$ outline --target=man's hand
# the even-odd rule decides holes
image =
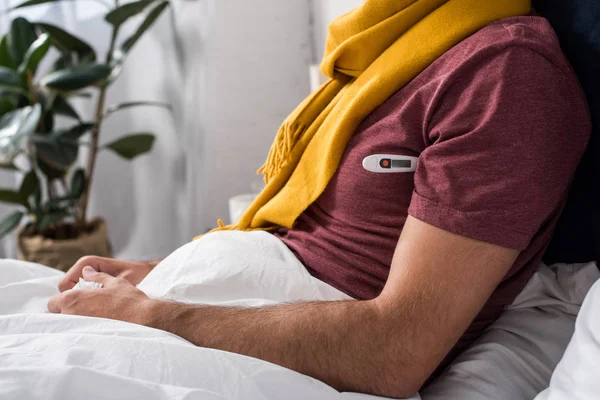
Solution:
[[[68,271],[58,285],[59,290],[62,292],[73,288],[82,276],[82,271],[84,267],[89,266],[98,271],[114,277],[122,278],[134,285],[140,283],[157,264],[157,262],[124,261],[115,259],[92,256],[87,256],[78,260],[76,264]]]
[[[50,298],[48,305],[49,312],[56,313],[106,318],[141,324],[146,324],[147,311],[151,301],[145,294],[123,278],[116,278],[107,274],[98,272],[91,267],[87,266],[82,269],[83,278],[88,281],[102,283],[103,287],[99,289],[87,290],[69,290]]]

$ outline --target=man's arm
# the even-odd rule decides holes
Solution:
[[[88,269],[83,270],[84,278],[104,283],[102,290],[84,291],[68,291],[52,298],[47,306],[51,312],[111,318],[147,325],[174,333],[199,346],[224,350],[266,360],[314,377],[342,391],[353,391],[391,397],[407,397],[417,392],[463,333],[510,268],[518,254],[517,250],[507,249],[454,234],[409,217],[399,240],[388,281],[381,295],[370,301],[317,302],[252,309],[189,305],[150,299],[127,281]]]
[[[316,378],[342,391],[353,391],[393,397],[407,397],[417,392],[469,325],[516,259],[518,252],[453,234],[409,217],[397,247],[388,281],[381,295],[373,301],[318,302],[251,309],[188,305],[153,300],[148,307],[145,323],[156,328],[172,332],[198,345],[247,355],[272,362]]]

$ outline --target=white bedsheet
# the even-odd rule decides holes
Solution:
[[[174,335],[138,325],[103,319],[48,314],[46,306],[48,299],[57,292],[56,285],[63,273],[41,266],[10,260],[0,260],[0,400],[55,399],[59,400],[102,399],[224,399],[255,400],[278,399],[318,400],[339,399],[370,400],[378,397],[339,392],[314,379],[264,361],[216,350],[199,348]],[[572,334],[580,306],[593,283],[600,278],[599,268],[591,264],[541,266],[520,295],[497,322],[438,379],[421,393],[423,400],[530,400],[547,387],[553,370],[561,358]],[[346,295],[311,277],[289,250],[276,238],[263,232],[220,232],[183,246],[161,263],[138,287],[151,296],[195,303],[258,306],[283,302],[349,299]],[[578,329],[566,355],[553,377],[551,388],[540,395],[539,400],[597,399],[598,381],[594,376],[600,367],[600,326],[593,310],[600,306],[600,286],[599,282],[592,291],[578,320]]]
[[[590,289],[600,277],[600,272],[594,263],[582,264],[556,264],[551,266],[541,265],[512,305],[508,307],[498,320],[487,329],[482,336],[452,363],[439,379],[435,381],[420,393],[424,400],[446,400],[450,399],[473,400],[545,400],[544,394],[536,399],[536,395],[548,387],[553,371],[561,359],[573,335],[576,317],[578,326],[592,326],[593,314],[589,312],[580,312],[581,304],[589,298],[600,298],[600,283]],[[579,378],[586,378],[600,370],[600,342],[592,339],[584,333],[581,337],[578,348],[585,348],[590,357],[586,359],[585,368],[589,373],[580,375],[572,360],[568,363],[560,362],[572,373],[579,374]],[[598,393],[585,389],[586,386],[573,384],[563,385],[573,377],[557,378],[556,372],[552,380],[564,383],[557,386],[563,389],[562,395],[555,395],[547,400],[600,400]],[[596,337],[600,337],[600,326],[596,323]]]
[[[67,400],[94,399],[227,399],[252,400],[275,399],[343,399],[368,400],[376,397],[359,394],[340,393],[323,383],[285,368],[253,358],[211,349],[199,348],[172,334],[139,325],[103,319],[49,314],[46,306],[48,298],[58,292],[56,286],[62,273],[41,266],[3,259],[0,263],[0,400],[48,399]],[[177,250],[157,267],[138,287],[152,297],[162,297],[191,303],[261,305],[302,300],[336,300],[349,299],[346,295],[311,277],[293,255],[280,241],[265,233],[223,232],[206,236]]]

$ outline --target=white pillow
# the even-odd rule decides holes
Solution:
[[[531,400],[548,387],[553,373],[574,334],[576,319],[587,294],[596,281],[600,279],[600,272],[594,263],[582,264],[556,264],[551,266],[541,265],[517,298],[474,344],[455,360],[441,376],[421,391],[422,400]],[[551,399],[571,400],[577,397],[560,393]],[[590,354],[591,361],[600,360],[598,353],[599,347],[594,355]],[[599,284],[595,286],[596,298],[600,297],[600,288]],[[580,399],[600,399],[600,395],[593,397],[580,397]],[[588,370],[590,375],[598,372],[600,368]],[[569,391],[575,386],[566,384]],[[592,318],[588,307],[587,314]],[[572,368],[566,365],[567,370]]]
[[[587,295],[577,318],[574,334],[563,357],[559,363],[552,376],[549,388],[538,395],[535,400],[585,400],[600,399],[600,281],[597,281]]]

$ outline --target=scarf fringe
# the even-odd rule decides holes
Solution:
[[[292,122],[294,123],[285,122],[280,128],[272,145],[266,160],[265,164],[258,169],[257,174],[263,174],[264,181],[267,185],[271,179],[278,174],[287,160],[293,149],[308,127],[297,121]]]

